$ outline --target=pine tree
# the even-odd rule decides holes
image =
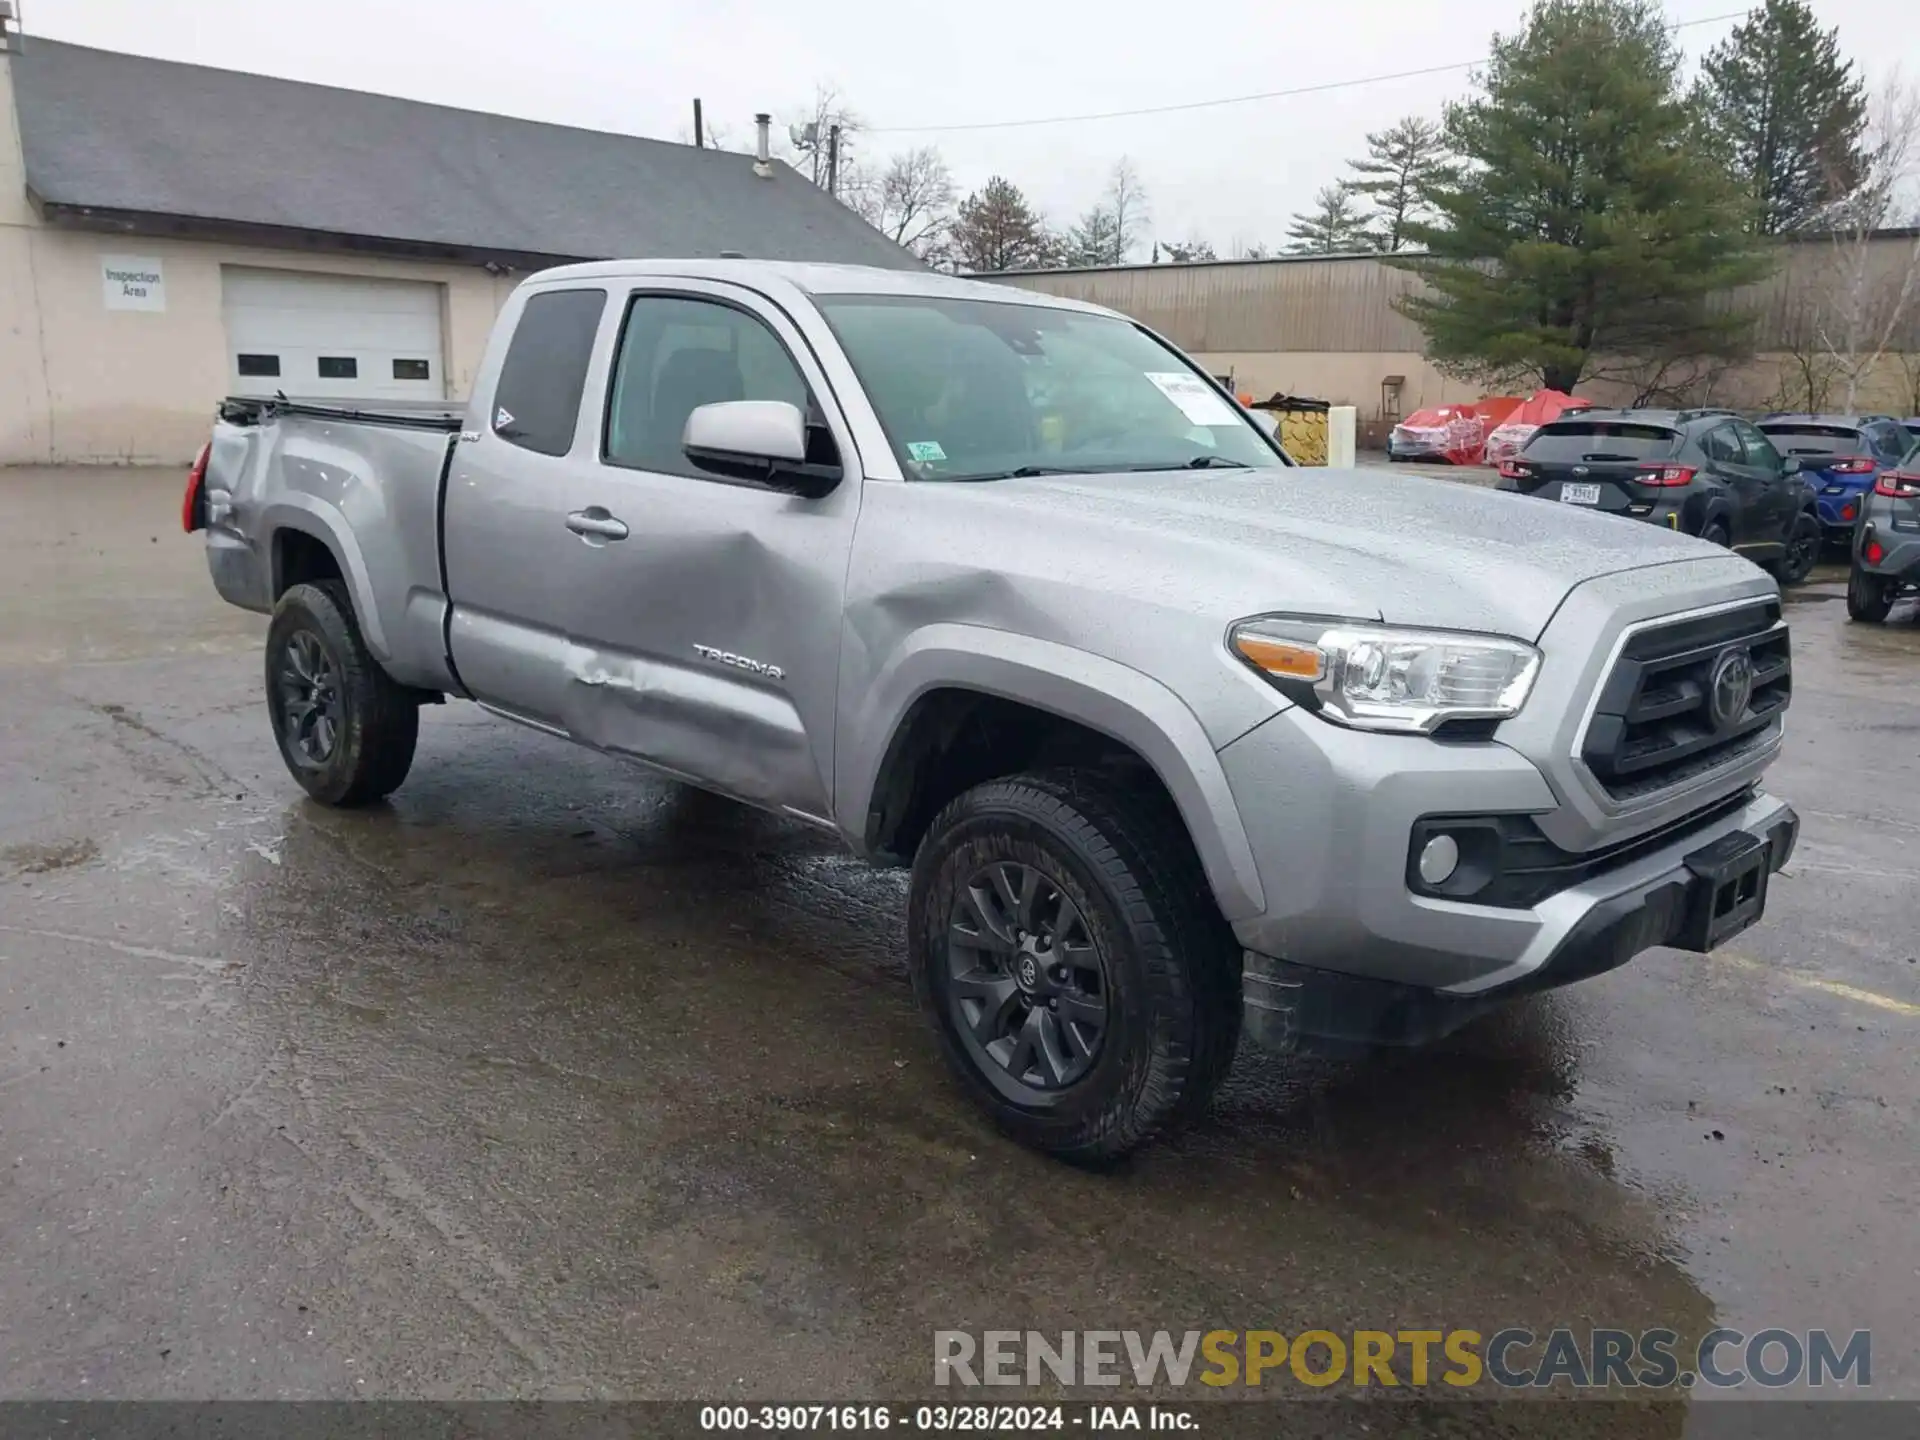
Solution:
[[[1287,233],[1290,241],[1286,248],[1292,254],[1334,254],[1376,249],[1367,228],[1367,218],[1356,200],[1353,188],[1345,181],[1322,188],[1316,195],[1314,209],[1297,213]]]
[[[949,240],[957,268],[975,273],[1035,268],[1047,262],[1052,246],[1046,230],[1019,188],[1003,177],[996,176],[961,203]]]
[[[1350,168],[1361,178],[1349,182],[1349,190],[1372,201],[1376,209],[1371,226],[1379,249],[1397,253],[1408,241],[1407,226],[1431,216],[1425,195],[1443,177],[1446,155],[1441,126],[1420,116],[1409,116],[1387,130],[1367,134],[1368,157],[1351,163]]]
[[[1680,58],[1654,0],[1538,0],[1517,34],[1496,39],[1476,96],[1449,109],[1444,131],[1455,167],[1430,193],[1435,220],[1408,225],[1408,237],[1433,257],[1396,262],[1422,275],[1428,288],[1400,302],[1426,333],[1429,355],[1455,374],[1502,384],[1532,382],[1566,391],[1588,376],[1631,376],[1672,357],[1734,357],[1749,344],[1751,317],[1709,303],[1712,296],[1763,277],[1770,261],[1743,226],[1744,212],[1730,178],[1692,142],[1690,113],[1677,88]]]
[[[1122,245],[1119,227],[1112,210],[1104,205],[1096,205],[1083,216],[1079,223],[1068,230],[1063,238],[1063,261],[1066,265],[1086,267],[1122,264]]]
[[[1804,0],[1768,0],[1704,58],[1694,95],[1704,137],[1751,198],[1754,227],[1762,234],[1783,234],[1819,220],[1826,208],[1855,189],[1863,168],[1862,140],[1867,110],[1865,87],[1852,62],[1841,56],[1836,29],[1821,30]]]

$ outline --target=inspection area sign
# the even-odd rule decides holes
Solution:
[[[162,312],[166,309],[164,274],[159,258],[109,255],[101,257],[104,301],[107,309]]]

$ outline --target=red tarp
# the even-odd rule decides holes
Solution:
[[[1397,451],[1424,450],[1457,465],[1495,464],[1517,452],[1537,427],[1571,409],[1589,408],[1592,402],[1549,390],[1541,390],[1524,399],[1507,396],[1486,397],[1474,403],[1427,408],[1413,413],[1394,427],[1393,435]]]
[[[1535,392],[1487,433],[1483,463],[1493,466],[1516,455],[1538,428],[1567,412],[1591,408],[1593,402],[1543,388]]]
[[[1435,454],[1457,465],[1477,464],[1484,449],[1488,425],[1472,403],[1421,409],[1394,426],[1391,439],[1397,452]]]

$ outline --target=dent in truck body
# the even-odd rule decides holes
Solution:
[[[824,823],[825,793],[801,719],[791,700],[767,682],[744,681],[727,674],[654,664],[646,658],[573,644],[567,648],[561,722],[569,736],[598,749],[637,757],[656,767],[734,797]]]

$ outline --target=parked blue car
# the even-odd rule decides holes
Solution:
[[[1803,474],[1815,491],[1817,512],[1829,545],[1850,545],[1866,496],[1881,473],[1895,469],[1915,441],[1901,422],[1884,416],[1793,414],[1771,414],[1757,424],[1783,455],[1799,460]]]

